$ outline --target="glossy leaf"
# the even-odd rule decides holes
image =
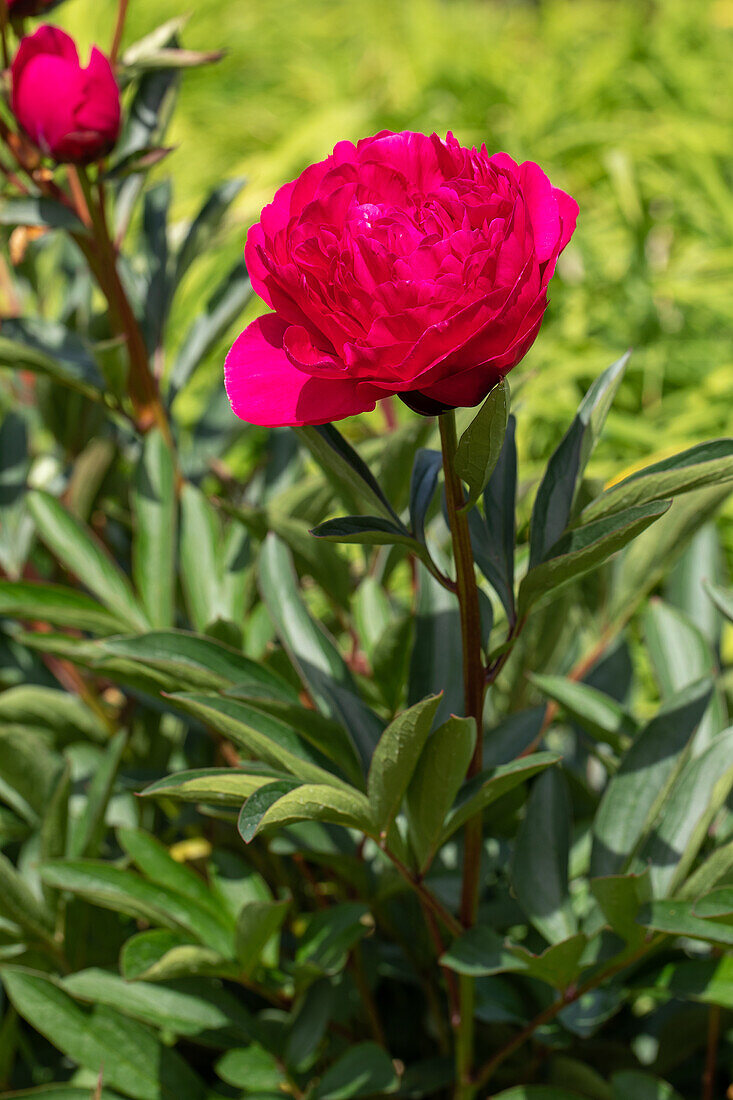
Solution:
[[[441,839],[442,844],[471,817],[480,812],[514,788],[561,759],[559,754],[552,752],[539,752],[520,757],[508,763],[489,768],[475,776],[465,784],[459,793],[453,810],[449,813]]]
[[[425,526],[426,516],[434,495],[442,465],[442,456],[440,451],[421,449],[416,454],[411,475],[409,505],[411,532],[418,541],[425,543]]]
[[[194,769],[169,775],[145,788],[141,793],[143,797],[170,797],[180,801],[239,806],[253,793],[276,778],[277,774],[246,767],[230,768],[216,768]]]
[[[367,780],[367,792],[372,815],[381,836],[386,837],[393,820],[399,809],[430,731],[440,700],[440,696],[431,696],[398,715],[383,733],[374,751]]]
[[[0,580],[0,615],[19,619],[42,622],[55,627],[70,627],[99,635],[118,633],[129,627],[129,620],[109,610],[96,600],[84,593],[72,588],[38,582]]]
[[[445,820],[465,776],[474,751],[476,739],[476,724],[472,718],[460,718],[453,716],[433,733],[425,745],[407,790],[406,801],[411,843],[421,871],[427,868],[439,845]]]
[[[459,439],[454,460],[456,472],[469,488],[465,507],[473,505],[479,498],[494,471],[503,447],[509,413],[509,386],[505,379],[501,379],[492,389],[478,412]]]
[[[624,751],[638,731],[638,725],[633,717],[623,706],[610,696],[587,684],[559,676],[539,675],[530,675],[531,682],[545,695],[557,703],[567,713],[569,717],[596,740],[607,743],[618,752]]]
[[[398,543],[414,547],[415,541],[404,526],[378,516],[346,516],[324,522],[313,529],[311,534],[320,539],[333,542],[366,545],[390,545]]]
[[[294,430],[309,449],[329,480],[337,487],[346,493],[347,502],[354,498],[358,502],[363,502],[373,514],[401,526],[398,518],[369,469],[362,459],[332,424],[318,426],[300,427]]]
[[[353,789],[349,790],[321,784],[304,784],[285,793],[269,806],[259,819],[253,835],[257,835],[266,829],[283,826],[301,821],[317,821],[345,826],[373,835],[376,830],[370,812],[369,804],[364,795]]]

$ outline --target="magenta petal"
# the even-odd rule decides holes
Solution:
[[[274,314],[268,314],[251,323],[235,342],[227,357],[225,367],[225,386],[233,410],[243,421],[264,426],[298,426],[322,424],[374,409],[377,400],[387,394],[374,386],[361,384],[349,379],[340,380],[316,378],[295,368],[283,350],[283,338],[288,326]]]
[[[535,252],[540,263],[547,261],[554,251],[561,234],[560,218],[554,192],[549,180],[543,171],[534,163],[529,161],[522,163],[520,171],[520,181],[524,197],[528,207],[534,233]]]

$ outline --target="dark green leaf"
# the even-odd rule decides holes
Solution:
[[[568,868],[572,820],[566,782],[560,769],[550,768],[535,782],[528,803],[525,817],[516,839],[512,867],[512,882],[520,904],[532,923],[551,944],[560,943],[577,933],[577,921],[571,905],[568,881]]]
[[[254,900],[243,906],[237,920],[235,943],[237,958],[245,976],[250,975],[260,961],[264,950],[269,941],[277,934],[285,919],[290,904],[289,900],[276,901]]]
[[[398,811],[430,731],[440,700],[440,696],[431,696],[400,714],[385,730],[374,751],[368,776],[367,792],[373,818],[381,836],[385,838]]]
[[[181,801],[239,806],[256,791],[276,777],[273,773],[246,767],[236,768],[219,768],[196,769],[172,774],[150,785],[141,794],[146,797],[171,797]]]
[[[524,969],[523,964],[510,950],[504,939],[492,929],[484,925],[478,925],[465,932],[453,942],[440,959],[441,964],[459,973],[473,977],[493,975],[504,972],[519,971]]]
[[[386,1052],[374,1043],[361,1043],[353,1047],[340,1057],[324,1074],[313,1093],[313,1100],[348,1100],[353,1097],[370,1096],[393,1092],[397,1089],[399,1082],[393,1063]]]
[[[467,485],[469,490],[466,507],[475,503],[486,486],[495,468],[502,450],[508,421],[510,400],[508,383],[503,378],[492,389],[478,412],[459,439],[454,460],[456,472]]]
[[[5,966],[2,972],[3,984],[16,1009],[24,1018],[72,1061],[96,1074],[103,1071],[105,1082],[137,1100],[198,1100],[204,1100],[206,1092],[203,1084],[177,1052],[162,1045],[151,1030],[106,1006],[99,1006],[91,1011],[84,1010],[55,981],[44,975],[19,968]]]
[[[467,782],[460,791],[453,810],[449,813],[441,839],[441,845],[471,817],[483,810],[512,789],[561,759],[559,753],[549,752],[539,752],[515,759],[508,763],[486,769]]]
[[[515,508],[517,477],[517,461],[515,437],[516,423],[514,416],[509,416],[501,453],[484,492],[484,518],[476,509],[469,515],[471,538],[476,563],[499,597],[511,623],[515,618],[514,571],[515,533]]]
[[[213,189],[193,221],[177,253],[175,269],[172,282],[172,289],[178,286],[186,272],[195,259],[204,254],[212,243],[230,206],[240,193],[245,183],[244,178],[235,178],[225,181]]]
[[[416,454],[411,476],[409,503],[409,511],[412,535],[419,541],[425,543],[425,524],[426,516],[435,492],[439,474],[442,468],[442,456],[440,451],[421,449]]]
[[[623,706],[610,696],[587,684],[559,676],[539,675],[530,675],[531,682],[545,695],[559,704],[571,719],[598,741],[605,742],[620,753],[625,750],[638,731],[638,726],[634,718]]]
[[[590,888],[597,901],[604,916],[612,930],[622,937],[630,947],[637,948],[643,941],[645,933],[636,920],[641,907],[651,899],[651,887],[648,868],[642,874],[613,875],[591,879]]]
[[[300,427],[294,430],[311,452],[319,465],[336,486],[346,491],[348,504],[354,496],[358,502],[363,501],[374,514],[384,518],[400,527],[400,521],[367,466],[356,452],[332,424],[318,426]]]
[[[277,1059],[273,1055],[258,1044],[252,1044],[245,1048],[235,1048],[227,1051],[216,1064],[216,1072],[220,1078],[232,1087],[243,1089],[247,1093],[281,1094],[286,1083],[284,1074],[278,1065]]]
[[[520,617],[541,597],[595,568],[625,546],[664,514],[670,506],[670,501],[662,501],[631,508],[607,518],[568,531],[548,551],[549,556],[532,567],[520,585],[519,599]]]
[[[415,540],[403,525],[375,516],[349,516],[327,521],[314,528],[311,532],[312,536],[332,542],[349,543],[368,545],[388,545],[400,543],[411,547],[415,546]]]
[[[645,905],[639,913],[638,920],[641,925],[656,931],[687,938],[698,939],[717,945],[729,947],[733,946],[733,925],[715,919],[705,919],[695,915],[695,908],[692,903],[680,900],[658,900]]]
[[[11,226],[36,226],[51,229],[64,229],[83,234],[87,231],[72,209],[56,200],[42,197],[28,196],[15,198],[4,198],[0,210],[0,224]]]
[[[627,365],[629,357],[627,353],[598,377],[587,392],[571,426],[551,458],[536,497],[532,515],[530,549],[530,569],[534,568],[545,560],[562,535],[570,521],[577,491],[590,455],[602,429]]]
[[[622,761],[618,771],[609,782],[595,817],[591,872],[594,877],[617,874],[624,870],[654,821],[661,805],[679,771],[684,753],[707,707],[713,686],[707,680],[689,688],[670,699],[636,739]]]
[[[473,718],[460,718],[453,716],[434,732],[425,745],[407,790],[406,796],[410,838],[421,872],[427,869],[438,847],[446,817],[464,779],[475,748],[476,736],[476,724]]]

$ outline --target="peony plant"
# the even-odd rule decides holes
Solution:
[[[179,20],[124,48],[125,2],[108,51],[95,47],[85,69],[74,41],[50,25],[25,35],[29,6],[0,2],[10,84],[0,120],[4,241],[0,455],[0,1083],[5,1095],[74,1100],[81,1094],[147,1100],[244,1096],[328,1100],[384,1096],[522,1100],[637,1100],[722,1095],[729,1064],[733,739],[727,716],[731,673],[721,668],[721,625],[733,617],[712,519],[733,486],[733,440],[717,438],[601,484],[591,458],[630,360],[627,353],[592,382],[538,480],[522,464],[522,387],[533,383],[519,365],[539,334],[558,257],[574,235],[578,205],[535,164],[461,146],[453,135],[384,132],[337,148],[280,190],[248,233],[244,257],[212,288],[211,246],[241,233],[230,213],[243,181],[223,181],[188,223],[177,218],[164,168],[166,132],[182,70],[217,59],[182,48]],[[668,579],[676,561],[686,597]]]

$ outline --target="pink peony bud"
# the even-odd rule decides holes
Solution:
[[[56,28],[43,25],[32,35],[23,39],[12,65],[12,109],[21,127],[44,154],[59,162],[89,163],[106,155],[114,145],[119,134],[121,118],[119,90],[109,61],[96,47],[92,49],[89,66],[82,68],[75,44],[71,37]]]

